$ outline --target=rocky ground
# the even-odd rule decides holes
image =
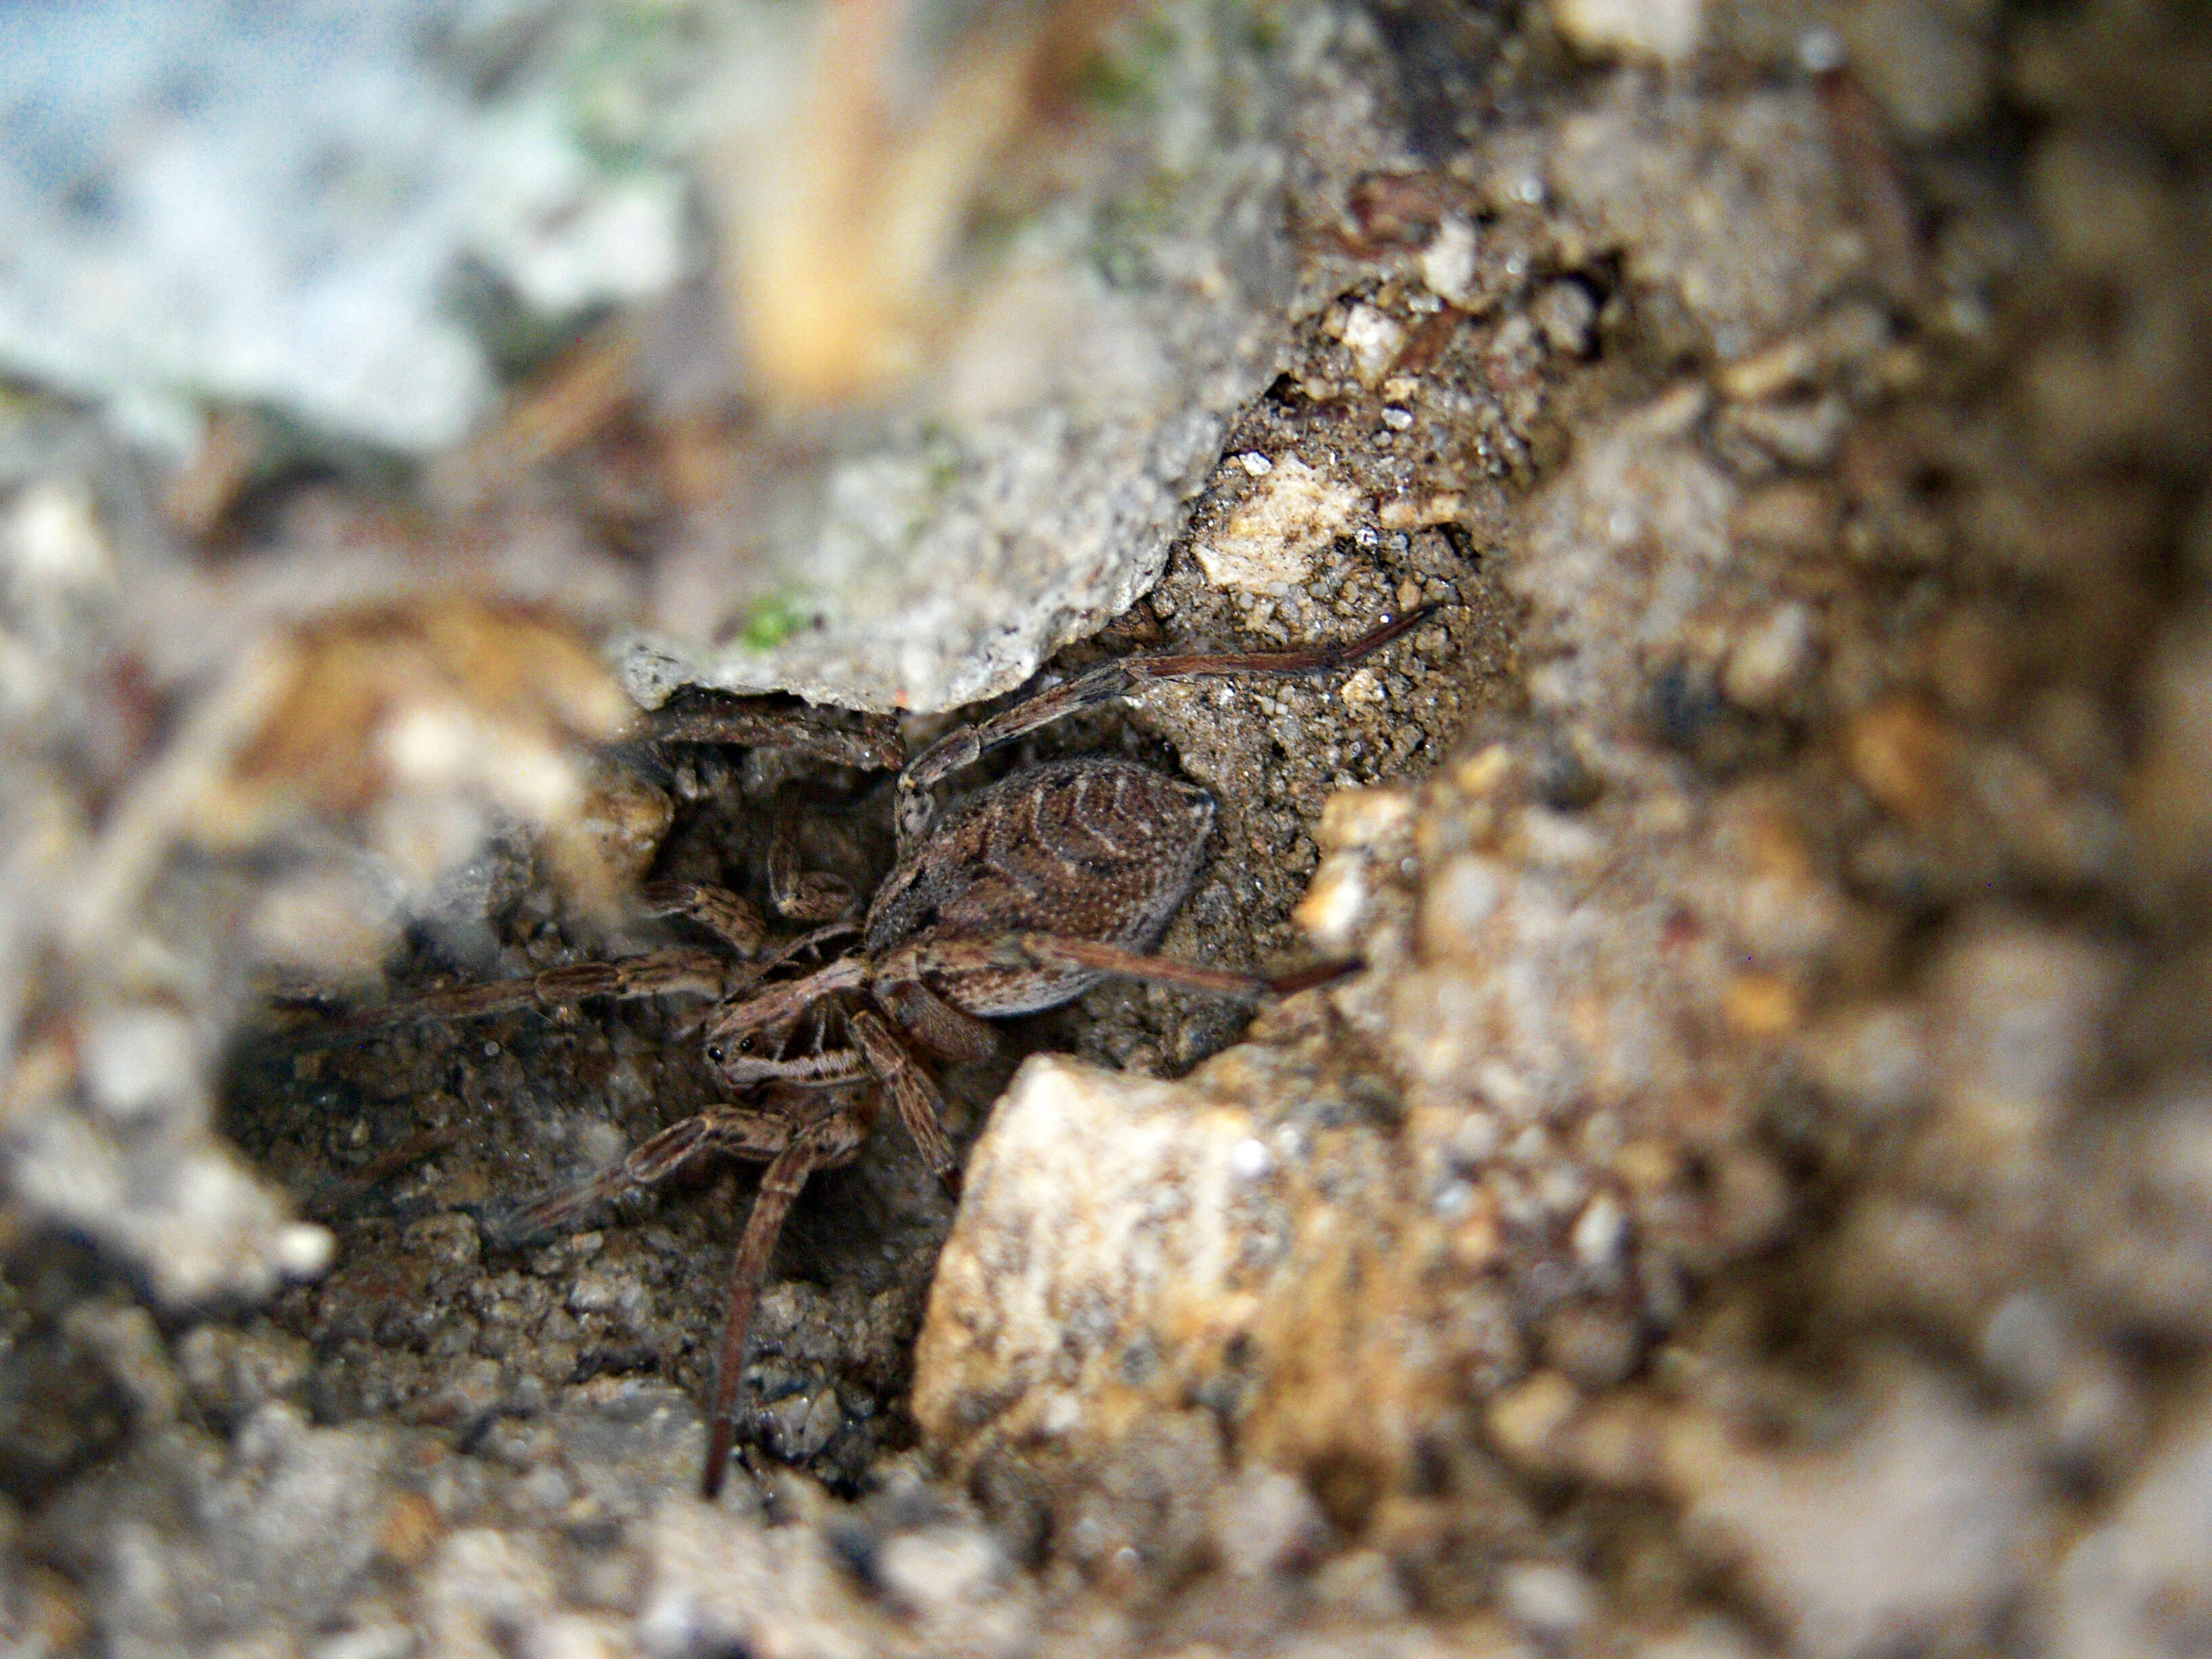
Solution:
[[[250,961],[206,970],[240,1036],[196,1125],[162,1118],[145,1024],[31,1018],[9,1086],[9,1261],[0,1375],[0,1629],[27,1653],[211,1654],[1600,1656],[2185,1655],[2212,1647],[2212,1079],[2204,923],[2212,884],[2212,558],[2203,259],[2212,42],[2179,8],[1557,4],[1546,10],[1378,6],[1340,20],[1289,123],[1285,208],[1304,262],[1273,382],[1239,408],[1157,584],[1109,630],[1056,658],[1342,639],[1415,604],[1435,618],[1348,676],[1172,685],[1039,734],[1019,755],[1126,751],[1203,783],[1220,803],[1212,860],[1162,948],[1229,966],[1358,957],[1362,972],[1245,1015],[1181,993],[1114,987],[1007,1028],[1000,1059],[946,1076],[967,1185],[956,1211],[895,1127],[801,1200],[754,1328],[744,1477],[713,1507],[693,1498],[723,1273],[755,1177],[722,1170],[547,1242],[513,1237],[511,1212],[714,1097],[680,1006],[403,1024],[365,1039],[256,1012]],[[793,812],[811,862],[866,886],[889,857],[884,776],[771,750],[635,747],[592,763],[590,805],[657,874],[762,883],[768,825]],[[284,988],[397,999],[656,939],[568,877],[560,847],[509,832],[421,903],[383,988],[292,969]],[[11,639],[67,638],[69,483],[98,463],[58,440],[10,462]],[[258,889],[205,851],[183,894],[213,912]],[[174,1219],[213,1214],[201,1265]]]

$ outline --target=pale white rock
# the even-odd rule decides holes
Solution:
[[[1055,1392],[1048,1396],[1039,1416],[1038,1425],[1042,1432],[1050,1437],[1068,1434],[1081,1423],[1083,1413],[1080,1402],[1071,1395]]]
[[[632,1275],[587,1270],[576,1275],[569,1286],[567,1300],[570,1310],[579,1313],[598,1312],[617,1314],[633,1320],[642,1316],[647,1303],[645,1287]]]
[[[1245,1180],[1258,1180],[1270,1173],[1274,1166],[1274,1159],[1265,1143],[1256,1138],[1248,1138],[1237,1143],[1231,1152],[1231,1165],[1234,1173]]]
[[[1589,289],[1577,280],[1561,280],[1548,284],[1534,300],[1529,313],[1547,345],[1553,351],[1579,357],[1589,354],[1599,307]]]
[[[140,1265],[155,1300],[170,1310],[191,1307],[225,1295],[249,1298],[266,1295],[286,1278],[313,1277],[329,1260],[327,1231],[313,1225],[294,1231],[280,1200],[228,1152],[193,1150],[171,1155],[153,1170],[130,1161],[119,1137],[71,1112],[52,1111],[18,1122],[11,1188],[15,1199],[46,1221],[79,1231],[106,1249]]]
[[[997,1107],[967,1166],[963,1201],[939,1264],[917,1350],[913,1412],[930,1434],[975,1430],[980,1401],[993,1401],[1000,1432],[1065,1431],[1066,1392],[1029,1387],[1010,1398],[1009,1378],[1058,1377],[1081,1400],[1114,1392],[1127,1346],[1145,1331],[1176,1329],[1184,1350],[1205,1348],[1201,1326],[1237,1317],[1245,1299],[1227,1291],[1256,1184],[1243,1173],[1253,1130],[1248,1114],[1193,1099],[1190,1087],[1098,1070],[1042,1054],[1026,1061]]]
[[[336,1237],[327,1228],[313,1223],[293,1223],[280,1229],[276,1237],[272,1253],[278,1267],[286,1277],[296,1280],[313,1279],[326,1271],[336,1255]]]
[[[1626,1237],[1627,1217],[1619,1200],[1608,1193],[1600,1193],[1584,1206],[1572,1230],[1571,1241],[1577,1255],[1585,1265],[1595,1267],[1609,1264],[1617,1257]]]
[[[1613,425],[1577,435],[1575,463],[1532,505],[1528,519],[1528,554],[1505,570],[1507,584],[1531,606],[1522,643],[1533,665],[1528,684],[1539,708],[1577,721],[1632,729],[1645,717],[1638,687],[1647,684],[1646,654],[1675,641],[1728,578],[1731,551],[1729,526],[1739,497],[1736,488],[1686,435],[1705,413],[1710,401],[1703,387],[1686,384],[1663,393]]]
[[[2212,1408],[2200,1400],[2102,1522],[2071,1544],[2043,1590],[2046,1651],[2057,1659],[2123,1659],[2124,1656],[2191,1652],[2212,1620]]]
[[[1703,0],[1554,0],[1552,13],[1559,32],[1578,51],[1589,57],[1631,58],[1669,64],[1681,62],[1696,51],[1702,33]]]
[[[15,496],[0,527],[0,557],[20,603],[94,592],[112,583],[112,554],[89,495],[75,483],[45,482],[27,488]]]
[[[1722,677],[1723,690],[1732,702],[1750,710],[1763,711],[1776,708],[1803,681],[1813,656],[1812,617],[1807,606],[1792,600],[1778,606],[1753,623],[1732,648]]]
[[[533,1659],[629,1659],[636,1650],[613,1616],[562,1613],[533,1627],[527,1649]]]
[[[944,1524],[889,1539],[878,1559],[884,1596],[865,1596],[850,1571],[825,1547],[819,1529],[805,1525],[765,1528],[685,1499],[662,1504],[643,1535],[650,1579],[634,1626],[639,1646],[658,1659],[715,1650],[847,1659],[950,1654],[1000,1659],[1034,1650],[1036,1618],[1031,1595],[1008,1570],[1001,1553],[989,1536],[965,1525]]]
[[[1424,283],[1438,297],[1455,306],[1464,306],[1471,291],[1477,266],[1477,239],[1474,225],[1458,215],[1445,215],[1440,222],[1436,234],[1420,257],[1419,268]]]
[[[1559,124],[1542,176],[1561,207],[1591,222],[1598,244],[1620,246],[1630,281],[1668,289],[1711,340],[1715,356],[1723,362],[1748,355],[1796,331],[1864,265],[1864,239],[1835,234],[1845,188],[1843,169],[1818,99],[1804,86],[1691,97],[1653,84],[1654,77],[1623,76],[1607,82],[1607,95]]]
[[[664,1504],[644,1540],[652,1577],[635,1626],[643,1650],[659,1659],[713,1650],[818,1654],[840,1659],[855,1659],[870,1650],[851,1589],[802,1528],[769,1531],[692,1502]]]
[[[1341,328],[1342,341],[1352,356],[1357,374],[1364,385],[1371,390],[1378,386],[1395,362],[1405,340],[1405,325],[1376,307],[1355,304],[1345,314]]]
[[[1501,1573],[1501,1600],[1510,1618],[1533,1635],[1556,1641],[1563,1640],[1589,1621],[1595,1609],[1590,1583],[1576,1568],[1563,1563],[1530,1561],[1513,1564]]]
[[[1336,791],[1328,799],[1316,837],[1325,849],[1373,848],[1410,827],[1415,805],[1410,793],[1399,787],[1379,787]]]
[[[1426,1433],[1466,1410],[1460,1334],[1437,1322],[1399,1226],[1405,1173],[1393,1137],[1373,1124],[1301,1121],[1315,1081],[1299,1057],[1246,1043],[1174,1083],[1102,1070],[1056,1056],[1034,1055],[1016,1075],[970,1155],[963,1201],[939,1261],[916,1351],[911,1408],[928,1444],[954,1470],[1008,1455],[1037,1468],[1057,1494],[1062,1524],[1083,1504],[1102,1528],[1085,1559],[1110,1560],[1122,1545],[1169,1556],[1199,1548],[1206,1518],[1194,1513],[1152,1540],[1149,1508],[1115,1496],[1158,1485],[1201,1498],[1218,1465],[1308,1472],[1356,1455],[1388,1468],[1408,1465]],[[1228,1429],[1192,1401],[1240,1401]]]
[[[475,179],[467,206],[467,235],[473,252],[506,278],[519,295],[541,315],[566,316],[596,303],[635,301],[665,292],[684,274],[685,192],[680,178],[660,170],[631,169],[611,176],[576,143],[571,119],[552,100],[540,100],[484,118],[477,146]]]
[[[83,1066],[91,1098],[110,1119],[121,1123],[144,1118],[195,1096],[203,1058],[191,1023],[171,1010],[143,1005],[112,1010],[90,1021],[82,1045]]]
[[[1215,1496],[1210,1529],[1216,1553],[1229,1572],[1238,1577],[1253,1578],[1297,1567],[1302,1558],[1317,1553],[1328,1538],[1328,1523],[1304,1481],[1278,1470],[1259,1468],[1245,1470]]]
[[[1012,1572],[1010,1565],[990,1535],[972,1526],[947,1524],[894,1536],[884,1547],[878,1559],[875,1576],[895,1602],[918,1612],[951,1603],[981,1603],[1001,1595]]]
[[[828,1443],[842,1423],[842,1404],[835,1387],[829,1387],[813,1397],[810,1403],[794,1444],[801,1457],[811,1457]]]
[[[1284,592],[1306,580],[1314,556],[1351,529],[1364,503],[1360,495],[1293,456],[1285,456],[1261,476],[1252,493],[1231,513],[1218,532],[1196,545],[1196,556],[1208,580],[1217,586],[1254,592]]]
[[[1147,14],[1144,96],[1113,113],[1112,140],[1054,193],[1050,211],[1026,214],[1003,251],[956,239],[962,198],[938,193],[967,175],[962,162],[937,172],[927,143],[909,155],[932,208],[899,216],[879,246],[921,284],[908,295],[934,324],[904,331],[912,348],[939,344],[938,368],[891,390],[883,407],[823,425],[819,462],[763,477],[659,563],[645,629],[627,641],[622,672],[641,702],[655,707],[683,684],[792,692],[811,702],[919,712],[954,708],[1016,687],[1063,644],[1090,636],[1153,585],[1185,527],[1198,485],[1218,465],[1235,414],[1277,374],[1301,262],[1283,207],[1304,87],[1343,58],[1330,44],[1343,25],[1327,9],[1292,8],[1280,30],[1222,32],[1206,8],[1184,4]],[[712,120],[744,129],[752,148],[728,150],[734,189],[798,187],[788,100],[813,84],[805,62],[769,50],[728,57],[718,24],[714,60]],[[897,30],[899,106],[922,122],[950,49],[929,27]],[[811,11],[739,7],[738,36],[811,39]],[[948,107],[957,153],[989,127]],[[951,212],[943,261],[917,255],[940,240],[927,224]],[[819,222],[842,249],[850,215]]]
[[[1448,952],[1473,945],[1478,930],[1492,917],[1505,897],[1511,874],[1497,860],[1474,854],[1457,854],[1446,861],[1422,894],[1421,923],[1424,945],[1433,951]]]
[[[495,1656],[514,1632],[542,1626],[554,1613],[557,1598],[556,1581],[540,1553],[529,1540],[484,1528],[454,1532],[445,1542],[428,1577],[425,1622],[439,1651],[459,1659]]]
[[[1519,817],[1516,850],[1528,864],[1550,870],[1589,873],[1601,868],[1613,856],[1612,848],[1600,831],[1572,814],[1532,806],[1524,810]]]
[[[89,1492],[81,1487],[46,1510],[40,1522],[99,1589],[99,1649],[116,1655],[303,1655],[313,1632],[336,1630],[378,1599],[367,1587],[392,1495],[393,1442],[387,1430],[314,1428],[297,1408],[269,1403],[239,1420],[227,1442],[185,1424],[143,1436],[133,1455],[111,1462],[106,1483]],[[54,1650],[47,1643],[6,1644],[9,1656]],[[143,1376],[125,1385],[143,1402],[143,1386],[174,1387]],[[443,1644],[426,1651],[467,1653]]]
[[[1808,1659],[1871,1659],[1876,1655],[1963,1642],[2032,1582],[2050,1536],[2051,1520],[2030,1442],[2016,1425],[1986,1417],[1948,1387],[1919,1373],[1906,1373],[1892,1384],[1864,1428],[1836,1449],[1775,1455],[1740,1451],[1713,1443],[1674,1455],[1672,1478],[1686,1505],[1689,1536],[1737,1565],[1749,1591],[1790,1635],[1790,1650]]]
[[[1342,950],[1357,939],[1369,913],[1372,896],[1365,856],[1354,852],[1329,855],[1316,871],[1306,896],[1293,910],[1293,918],[1323,950]]]

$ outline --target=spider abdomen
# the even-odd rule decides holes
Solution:
[[[1030,932],[1103,942],[1136,951],[1150,949],[1192,888],[1214,816],[1214,803],[1203,789],[1120,758],[1087,757],[1048,763],[1013,774],[973,796],[942,820],[880,889],[866,918],[866,948],[873,956],[921,938],[988,937]],[[1039,966],[963,972],[945,992],[969,1012],[988,1017],[1032,1012],[1068,1001],[1103,976],[1088,969]]]

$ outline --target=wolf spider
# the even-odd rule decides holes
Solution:
[[[1345,643],[1281,653],[1148,655],[1110,660],[947,734],[899,769],[896,799],[896,861],[855,921],[852,890],[835,877],[800,872],[795,841],[781,825],[767,857],[770,903],[785,920],[823,924],[779,945],[754,907],[732,890],[697,882],[647,886],[649,908],[691,921],[717,938],[722,951],[667,949],[621,961],[558,967],[528,979],[460,989],[356,1017],[356,1023],[474,1015],[533,1006],[564,1019],[583,998],[703,994],[717,1000],[702,1024],[706,1060],[732,1091],[762,1091],[755,1105],[717,1105],[657,1133],[610,1170],[529,1206],[517,1218],[523,1234],[558,1229],[607,1199],[656,1185],[708,1155],[767,1163],[730,1274],[702,1491],[716,1497],[733,1447],[744,1348],[770,1257],[793,1203],[812,1174],[856,1158],[887,1097],[929,1168],[957,1200],[958,1172],[928,1063],[986,1060],[998,1041],[989,1020],[1057,1007],[1114,975],[1243,999],[1290,994],[1348,971],[1338,964],[1272,979],[1146,955],[1194,885],[1216,808],[1204,790],[1126,759],[1091,756],[1029,765],[978,791],[939,817],[934,787],[990,751],[1070,714],[1160,681],[1231,675],[1317,673],[1351,667],[1419,626],[1439,607],[1428,605]],[[852,765],[896,764],[888,726],[844,734],[818,724],[764,727],[759,715],[735,710],[662,719],[660,738],[792,744]]]

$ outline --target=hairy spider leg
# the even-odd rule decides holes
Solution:
[[[926,1164],[956,1203],[960,1194],[960,1181],[956,1155],[942,1125],[944,1099],[925,1067],[919,1064],[889,1023],[874,1008],[857,1008],[851,1016],[851,1027],[871,1073],[890,1095],[898,1116],[922,1154]]]
[[[548,1196],[519,1212],[514,1225],[524,1235],[563,1228],[600,1203],[659,1184],[708,1154],[728,1154],[761,1162],[781,1153],[791,1139],[792,1121],[777,1114],[724,1105],[711,1109],[670,1126],[635,1148],[623,1160],[598,1175]]]
[[[939,1034],[954,1045],[947,1058],[982,1058],[990,1049],[971,1055],[963,1042],[969,1027],[983,1024],[927,982],[954,978],[963,970],[1035,965],[1069,965],[1238,999],[1291,994],[1354,970],[1340,963],[1278,978],[1207,968],[1132,951],[1103,942],[1034,932],[1001,936],[925,939],[899,946],[872,965],[858,952],[838,958],[802,977],[758,988],[716,1009],[707,1022],[705,1035],[713,1045],[733,1044],[745,1035],[799,1014],[813,1001],[836,993],[867,989],[888,1015],[940,1053]],[[957,1033],[950,1020],[939,1021],[939,1009],[962,1021]],[[917,1006],[924,1010],[918,1022],[907,1017]]]
[[[744,1352],[764,1276],[793,1203],[814,1170],[850,1162],[867,1139],[875,1115],[872,1097],[860,1097],[801,1121],[786,1114],[727,1106],[714,1108],[671,1126],[638,1146],[620,1164],[526,1208],[515,1219],[521,1234],[563,1228],[600,1203],[658,1185],[708,1155],[732,1155],[769,1163],[732,1264],[709,1419],[709,1449],[701,1488],[709,1501],[720,1492],[735,1437],[735,1407],[740,1389]]]
[[[830,872],[802,869],[795,817],[788,811],[778,811],[770,835],[764,861],[770,899],[779,915],[794,922],[826,923],[842,915],[855,901],[852,884]]]
[[[865,1142],[873,1119],[841,1109],[798,1128],[764,1172],[732,1266],[725,1319],[708,1419],[708,1447],[702,1482],[702,1497],[711,1502],[720,1494],[736,1437],[736,1404],[741,1387],[744,1350],[766,1270],[793,1203],[814,1170],[849,1162]]]
[[[551,969],[526,978],[465,986],[349,1012],[321,1031],[370,1031],[414,1022],[464,1019],[520,1010],[537,1010],[560,1024],[574,1024],[577,1005],[587,1000],[692,995],[720,1000],[738,993],[757,978],[760,969],[714,951],[674,948],[615,961],[580,963]]]
[[[917,842],[935,815],[935,802],[927,792],[936,784],[997,747],[1084,708],[1128,694],[1145,684],[1168,680],[1249,674],[1300,674],[1324,672],[1352,666],[1431,619],[1443,606],[1429,604],[1352,641],[1287,652],[1231,653],[1165,653],[1108,659],[1058,686],[1036,692],[988,718],[948,732],[908,764],[899,775],[896,823],[902,857]]]
[[[754,958],[768,947],[771,937],[766,923],[754,906],[735,892],[714,884],[698,882],[654,882],[645,884],[640,894],[647,914],[677,917],[694,922],[709,932],[744,958]]]
[[[343,1032],[380,1030],[404,1023],[464,1019],[522,1010],[537,1010],[561,1025],[574,1024],[577,1005],[587,1000],[690,995],[722,1000],[756,981],[769,965],[750,963],[768,944],[769,932],[753,906],[728,889],[705,883],[668,883],[648,885],[643,896],[649,913],[687,919],[704,927],[742,959],[735,962],[720,952],[678,946],[609,962],[583,962],[556,967],[527,977],[462,987],[351,1011],[325,1029]]]
[[[1207,968],[1174,958],[1139,952],[1099,940],[1031,931],[991,936],[944,938],[913,942],[887,953],[877,964],[881,998],[929,979],[956,982],[961,973],[1024,966],[1073,967],[1242,1000],[1290,994],[1357,970],[1353,964],[1332,964],[1279,977]]]

